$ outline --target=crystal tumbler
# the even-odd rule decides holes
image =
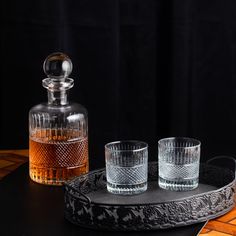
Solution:
[[[106,170],[107,184],[107,188],[108,192],[115,194],[128,195],[136,194],[144,192],[147,188],[147,175],[148,153],[148,147],[147,143],[139,141],[115,141],[117,142],[112,142],[105,145]]]
[[[198,140],[190,138],[178,137],[171,138],[167,138],[159,140],[158,145],[158,154],[159,176],[159,186],[164,189],[178,191],[186,191],[191,190],[197,188],[199,179],[200,148],[201,144]]]

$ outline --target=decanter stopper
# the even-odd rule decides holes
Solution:
[[[73,66],[71,60],[66,54],[60,52],[56,52],[51,54],[45,59],[43,66],[43,70],[47,76],[47,78],[43,80],[43,87],[44,87],[51,91],[58,91],[67,90],[74,86],[74,81],[72,78],[68,78],[72,71]]]
[[[60,52],[56,52],[51,54],[45,59],[43,66],[43,69],[48,78],[50,78],[57,81],[57,80],[61,81],[66,79],[71,74],[72,70],[72,64],[71,59],[65,54]]]

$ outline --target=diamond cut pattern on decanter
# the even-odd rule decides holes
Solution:
[[[31,150],[35,150],[30,155],[31,163],[37,166],[48,168],[69,167],[73,167],[78,166],[86,162],[88,158],[88,142],[87,138],[86,138],[71,142],[67,142],[61,141],[63,142],[43,143],[31,140],[30,139]]]

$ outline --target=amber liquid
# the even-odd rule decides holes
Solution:
[[[30,161],[29,168],[30,176],[33,181],[44,184],[53,185],[62,185],[66,181],[74,177],[88,172],[89,165],[88,164],[88,141],[87,137],[78,139],[79,138],[68,139],[68,136],[60,135],[55,135],[55,132],[48,136],[44,131],[40,130],[42,131],[36,133],[34,137],[30,137],[29,150]]]

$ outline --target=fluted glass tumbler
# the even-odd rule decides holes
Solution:
[[[115,194],[128,195],[138,194],[146,191],[147,187],[147,176],[148,154],[148,147],[147,143],[139,141],[115,141],[117,142],[112,142],[105,145],[106,170],[107,184],[107,188],[108,192]]]
[[[179,191],[186,191],[194,189],[198,187],[199,177],[200,151],[201,142],[193,138],[172,137],[174,138],[167,138],[159,140],[158,145],[158,155],[159,177],[159,186],[164,189],[168,190]]]

